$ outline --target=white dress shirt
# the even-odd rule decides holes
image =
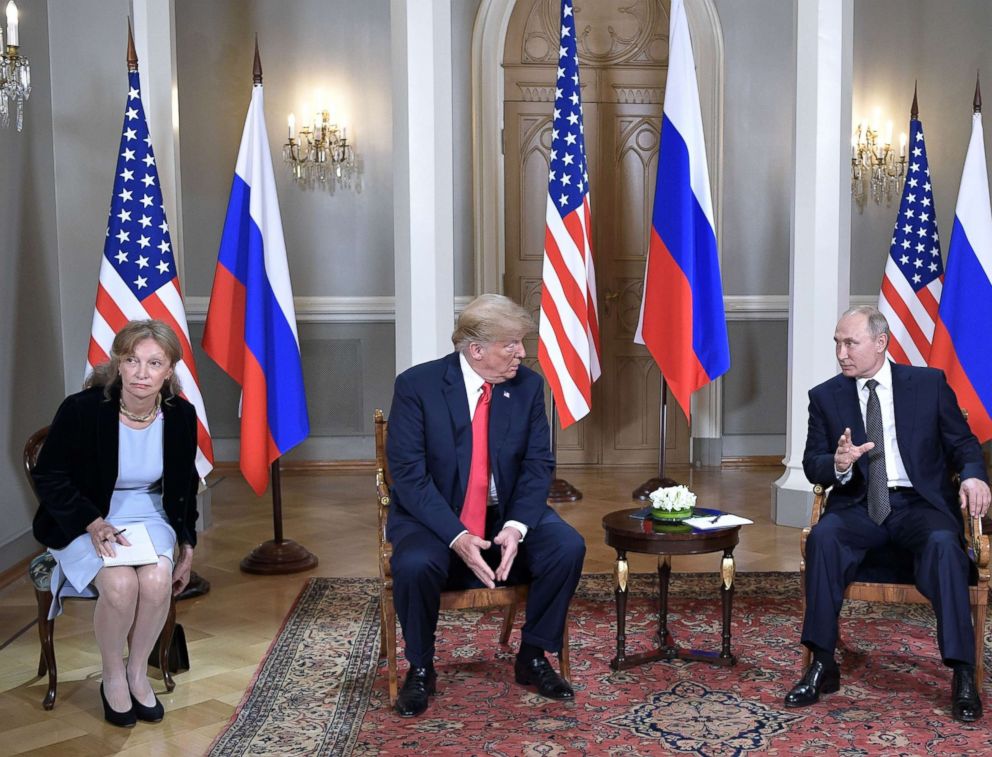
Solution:
[[[913,486],[899,451],[896,434],[891,365],[887,358],[874,376],[856,379],[861,416],[867,426],[866,418],[869,390],[866,385],[870,377],[879,382],[875,390],[879,400],[883,428],[884,450],[888,486]],[[847,483],[853,474],[853,465],[843,474],[836,475],[840,484]]]
[[[482,393],[483,385],[485,381],[471,366],[463,354],[459,353],[459,359],[466,391],[467,400],[470,414],[470,418],[474,418],[475,411]],[[495,479],[492,473],[490,473],[489,488],[487,506],[492,507],[498,505],[498,495],[496,490]],[[503,525],[513,527],[521,533],[521,542],[526,536],[528,527],[522,523],[513,520],[509,520]],[[463,534],[468,532],[464,529],[452,541],[449,547]]]

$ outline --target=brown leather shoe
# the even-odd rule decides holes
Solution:
[[[808,706],[818,701],[821,695],[835,692],[839,690],[839,667],[827,668],[821,661],[814,661],[807,669],[800,680],[784,698],[784,705],[791,708]]]

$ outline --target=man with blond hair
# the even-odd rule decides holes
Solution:
[[[393,546],[392,567],[395,607],[402,627],[409,669],[395,707],[399,715],[412,718],[424,712],[435,689],[434,647],[441,592],[446,589],[530,583],[525,620],[515,665],[515,680],[552,699],[572,699],[573,688],[553,670],[544,653],[560,651],[568,606],[580,576],[585,550],[584,539],[546,504],[554,467],[541,377],[520,363],[526,354],[521,340],[534,329],[533,320],[523,308],[500,295],[482,295],[464,308],[452,336],[455,352],[409,369],[397,376],[389,420],[387,456],[393,484],[387,535]]]

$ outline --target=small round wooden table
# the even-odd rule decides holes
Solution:
[[[722,666],[735,665],[736,658],[730,651],[730,627],[735,569],[733,549],[739,542],[740,525],[710,530],[695,529],[686,524],[654,521],[650,516],[642,520],[630,516],[640,508],[630,508],[610,513],[602,519],[606,543],[617,551],[615,592],[617,615],[617,654],[610,664],[613,670],[621,670],[652,661],[677,659],[703,661]],[[667,625],[669,582],[672,556],[709,553],[723,550],[720,591],[723,611],[722,644],[720,652],[685,649],[676,646]],[[627,656],[625,627],[629,575],[627,559],[628,552],[658,555],[659,599],[659,626],[656,649]],[[696,516],[711,517],[720,514],[718,510],[696,508]]]

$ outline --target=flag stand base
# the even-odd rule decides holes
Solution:
[[[646,501],[650,500],[650,493],[659,488],[677,486],[679,482],[667,477],[662,478],[654,477],[643,483],[632,492],[632,498],[637,500]]]
[[[559,504],[567,502],[572,502],[581,500],[583,496],[581,491],[577,489],[564,479],[556,478],[552,481],[546,501],[550,504]]]
[[[275,575],[301,572],[316,567],[318,563],[318,558],[304,547],[294,541],[288,539],[279,541],[271,540],[262,543],[255,547],[248,556],[241,560],[240,569],[247,573],[266,575]]]

